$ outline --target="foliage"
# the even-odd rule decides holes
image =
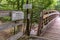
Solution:
[[[39,20],[40,16],[40,11],[41,13],[44,9],[48,9],[46,10],[51,9],[51,6],[53,9],[56,4],[54,3],[56,3],[55,0],[33,0],[33,22],[39,22],[40,18]],[[52,5],[53,5],[53,6],[52,7]]]
[[[55,8],[56,10],[60,11],[60,0],[57,2],[57,4]]]
[[[55,8],[57,4],[57,0],[53,0],[51,5],[48,7],[47,6],[47,10],[55,10]]]
[[[33,21],[34,22],[39,22],[40,12],[44,10],[45,9],[49,10],[47,9],[54,9],[55,8],[56,0],[29,0],[29,3],[31,3],[33,7],[32,9],[29,9],[29,13],[33,14],[32,15],[31,17]],[[26,4],[26,0],[0,0],[0,10],[23,10],[26,15],[26,10],[23,9],[23,4]],[[53,8],[51,8],[51,7],[52,7]]]
[[[5,22],[11,21],[11,17],[7,16],[5,17],[0,17],[0,21]]]

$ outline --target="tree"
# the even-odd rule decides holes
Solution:
[[[51,9],[55,9],[56,1],[57,0],[28,0],[28,2],[32,4],[33,8],[32,6],[32,9],[29,9],[29,14],[30,12],[32,16],[31,17],[31,22],[33,23],[36,22],[34,23],[39,23],[40,19],[41,19],[40,16],[41,15],[40,12],[42,12],[45,8],[46,10]],[[0,0],[1,4],[0,2],[0,10],[23,10],[23,4],[26,4],[26,0]],[[27,11],[25,9],[24,11],[25,15]],[[56,5],[56,7],[57,7],[57,6]]]
[[[60,0],[56,2],[58,3],[57,4],[55,8],[56,10],[60,11]]]
[[[55,0],[33,0],[32,5],[33,3],[33,10],[32,8],[33,12],[33,20],[32,18],[33,22],[37,22],[38,24],[39,21],[39,17],[41,16],[37,16],[41,14],[39,13],[45,9],[49,9],[47,8],[52,7],[51,5],[55,6],[54,1]],[[54,7],[53,6],[53,8],[54,8]]]
[[[40,12],[47,8],[51,5],[53,4],[54,0],[33,0],[32,4],[33,2],[33,22],[37,22],[38,23],[42,21],[40,20],[44,20],[40,18]],[[41,33],[39,31],[41,30],[40,26],[41,26],[40,24],[38,31],[38,35]],[[54,5],[55,5],[55,4],[54,3]]]
[[[41,22],[41,20],[44,20],[40,18],[40,12],[44,10],[45,9],[46,9],[51,5],[53,4],[54,0],[32,0],[32,3],[31,0],[29,0],[30,4],[31,2],[33,6],[32,12],[33,10],[33,14],[30,15],[34,15],[30,18],[34,18],[32,19],[34,24],[34,22],[38,22],[37,23]],[[38,33],[39,33],[40,29],[40,28],[39,26]],[[30,13],[30,11],[28,12]],[[54,5],[55,5],[55,4],[54,3]],[[29,29],[28,28],[28,30],[29,30]],[[39,34],[38,34],[38,35],[39,35]]]

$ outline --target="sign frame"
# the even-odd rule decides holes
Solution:
[[[32,4],[24,4],[23,7],[23,9],[32,9]]]
[[[20,11],[12,11],[11,19],[12,18],[11,20],[14,21],[20,20],[24,19],[24,12]]]

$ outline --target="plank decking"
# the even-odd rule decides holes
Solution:
[[[43,36],[43,37],[48,38],[52,40],[60,40],[60,17],[57,17],[54,23],[46,32]]]

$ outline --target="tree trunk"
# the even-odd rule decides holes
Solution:
[[[17,0],[17,10],[20,10],[19,0]]]
[[[27,9],[27,17],[26,15],[27,21],[26,29],[26,33],[29,37],[30,33],[30,31],[29,22],[28,15],[29,11],[28,13],[29,9]],[[27,0],[26,4],[28,4],[28,0]]]

